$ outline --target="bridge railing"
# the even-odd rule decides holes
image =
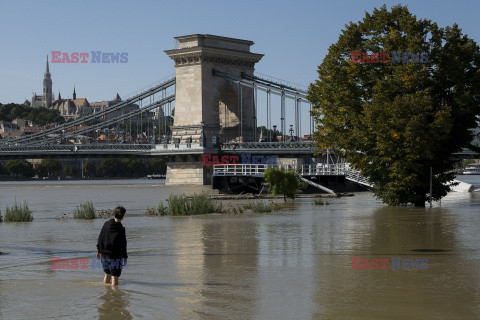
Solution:
[[[295,142],[242,142],[226,143],[222,144],[221,149],[224,150],[229,150],[266,149],[311,149],[315,147],[314,143],[311,141],[299,141]]]
[[[332,164],[320,163],[312,164],[296,166],[290,165],[286,166],[284,165],[280,167],[289,170],[294,170],[299,172],[303,176],[331,175],[345,175],[345,167],[344,163],[336,163]]]
[[[345,164],[326,164],[318,163],[320,164],[304,165],[278,165],[256,164],[231,164],[225,165],[221,164],[213,166],[213,175],[222,176],[262,176],[269,167],[277,167],[286,171],[293,171],[297,172],[302,176],[344,176],[346,173]]]
[[[345,178],[349,180],[368,187],[372,187],[375,185],[367,179],[362,176],[360,171],[352,169],[353,168],[347,168],[345,171]]]
[[[220,176],[263,176],[264,172],[272,165],[258,164],[230,164],[226,165],[213,165],[213,175]]]

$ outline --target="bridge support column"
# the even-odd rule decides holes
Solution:
[[[241,86],[230,82],[223,78],[214,75],[213,70],[230,73],[240,78],[244,74],[253,76],[255,64],[261,59],[263,55],[250,52],[252,41],[209,35],[194,34],[175,38],[179,44],[179,48],[165,51],[167,55],[175,61],[176,77],[176,89],[174,123],[172,127],[172,137],[181,141],[191,137],[193,143],[199,142],[202,131],[206,139],[206,144],[212,146],[212,139],[220,138],[221,142],[235,142],[254,141],[256,127],[254,119],[253,88]]]
[[[175,156],[172,160],[167,163],[166,185],[210,185],[212,181],[212,167],[206,167],[202,166],[200,155],[189,155],[183,156]]]

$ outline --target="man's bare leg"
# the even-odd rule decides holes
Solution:
[[[118,278],[117,276],[113,276],[112,279],[112,287],[115,286],[119,285],[118,284]]]
[[[111,281],[111,274],[105,274],[105,276],[103,282],[105,284],[109,284]]]

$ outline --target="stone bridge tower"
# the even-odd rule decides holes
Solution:
[[[250,52],[250,46],[255,44],[251,41],[211,35],[194,34],[185,36],[175,37],[179,45],[178,49],[164,51],[167,55],[175,61],[176,75],[176,91],[174,125],[172,129],[173,138],[179,138],[184,142],[187,138],[191,137],[194,143],[198,142],[203,128],[208,147],[212,142],[212,137],[218,137],[220,142],[249,141],[254,140],[255,120],[255,114],[253,94],[253,88],[242,87],[223,78],[213,75],[213,69],[235,75],[240,77],[242,72],[249,75],[253,75],[255,65],[264,55]]]
[[[244,87],[213,74],[213,69],[240,77],[242,73],[253,75],[255,65],[264,55],[250,52],[250,47],[255,43],[251,41],[211,35],[197,34],[184,36],[175,37],[179,45],[178,49],[166,50],[166,54],[175,61],[176,75],[176,90],[174,123],[172,129],[173,139],[180,139],[180,143],[184,143],[191,137],[193,143],[199,143],[201,135],[205,138],[203,146],[206,153],[218,152],[213,149],[214,138],[217,142],[254,141],[256,126],[253,88]],[[211,167],[202,167],[200,155],[178,156],[167,164],[167,184],[209,184],[211,179]]]

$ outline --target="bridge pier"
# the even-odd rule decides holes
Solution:
[[[180,155],[172,158],[167,164],[167,171],[165,185],[210,185],[212,182],[212,167],[202,166],[201,159],[201,155]]]
[[[254,141],[256,126],[256,118],[253,87],[245,87],[214,75],[214,70],[231,73],[239,77],[243,74],[253,75],[255,65],[264,55],[250,52],[252,41],[209,35],[195,34],[175,38],[179,45],[177,49],[164,51],[175,62],[176,78],[176,86],[174,124],[171,128],[173,141],[180,143],[199,143],[207,153],[208,148],[217,148],[220,142],[233,142]],[[192,184],[201,185],[212,184],[212,168],[201,166],[201,158],[199,154],[189,158],[177,157],[167,164],[167,171],[166,184]]]

